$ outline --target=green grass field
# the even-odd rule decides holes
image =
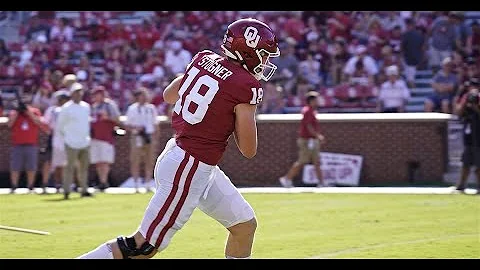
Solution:
[[[256,236],[252,257],[257,258],[480,258],[480,196],[460,195],[398,195],[368,194],[243,194],[256,211],[259,225]],[[77,193],[68,201],[63,201],[61,194],[51,195],[0,195],[0,225],[47,231],[52,235],[38,235],[4,230],[0,230],[0,243],[9,248],[0,249],[0,258],[73,258],[119,235],[127,235],[136,230],[151,194],[118,195],[98,194],[93,198],[80,199]],[[169,247],[161,253],[154,258],[223,258],[223,250],[227,232],[223,227],[197,209],[191,219],[174,237]]]

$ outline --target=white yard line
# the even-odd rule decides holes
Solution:
[[[36,230],[28,229],[23,228],[15,227],[0,225],[0,229],[15,231],[20,232],[30,233],[44,235],[50,235],[50,232]]]

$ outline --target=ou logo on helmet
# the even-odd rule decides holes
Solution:
[[[244,36],[246,40],[246,45],[252,48],[256,48],[260,39],[260,37],[258,34],[258,30],[254,27],[250,26],[248,27],[247,27],[245,31]]]

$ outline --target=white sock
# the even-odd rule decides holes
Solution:
[[[226,259],[250,259],[251,256],[246,257],[242,258],[238,258],[230,256],[228,256],[227,254]]]
[[[95,249],[76,258],[79,259],[113,259],[113,254],[110,245],[106,243],[104,243]]]

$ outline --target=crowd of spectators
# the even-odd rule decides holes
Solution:
[[[320,11],[286,12],[196,11],[182,12],[156,11],[138,21],[127,20],[135,12],[81,12],[70,18],[58,16],[58,12],[33,11],[30,17],[20,28],[20,42],[7,43],[0,39],[0,86],[2,90],[3,106],[7,110],[13,105],[7,98],[12,89],[20,89],[23,96],[32,98],[32,105],[43,111],[53,103],[53,93],[62,88],[62,79],[65,74],[75,74],[77,79],[87,90],[102,85],[107,90],[109,97],[116,101],[122,114],[126,113],[128,106],[134,101],[132,92],[142,85],[148,89],[159,115],[167,115],[169,108],[163,101],[162,91],[174,76],[183,71],[190,60],[200,50],[209,49],[220,53],[220,44],[228,24],[239,18],[251,16],[266,22],[279,36],[281,56],[273,61],[279,67],[274,77],[264,85],[265,97],[259,113],[288,113],[304,105],[304,94],[312,90],[321,93],[321,108],[327,109],[342,108],[371,108],[378,111],[389,111],[384,104],[397,104],[395,111],[405,110],[405,101],[410,95],[410,89],[415,88],[415,74],[417,69],[432,69],[437,72],[445,61],[452,63],[456,81],[449,93],[453,96],[463,83],[476,75],[468,69],[480,66],[480,28],[477,23],[466,22],[462,12],[377,11],[372,12]],[[442,110],[442,99],[433,98],[434,102],[427,102],[426,110]],[[401,94],[379,93],[393,89],[395,85],[402,85]],[[406,83],[386,83],[392,76]],[[383,100],[393,96],[402,102],[391,102]],[[85,92],[85,100],[90,102],[89,91]],[[438,91],[438,84],[432,87]]]

